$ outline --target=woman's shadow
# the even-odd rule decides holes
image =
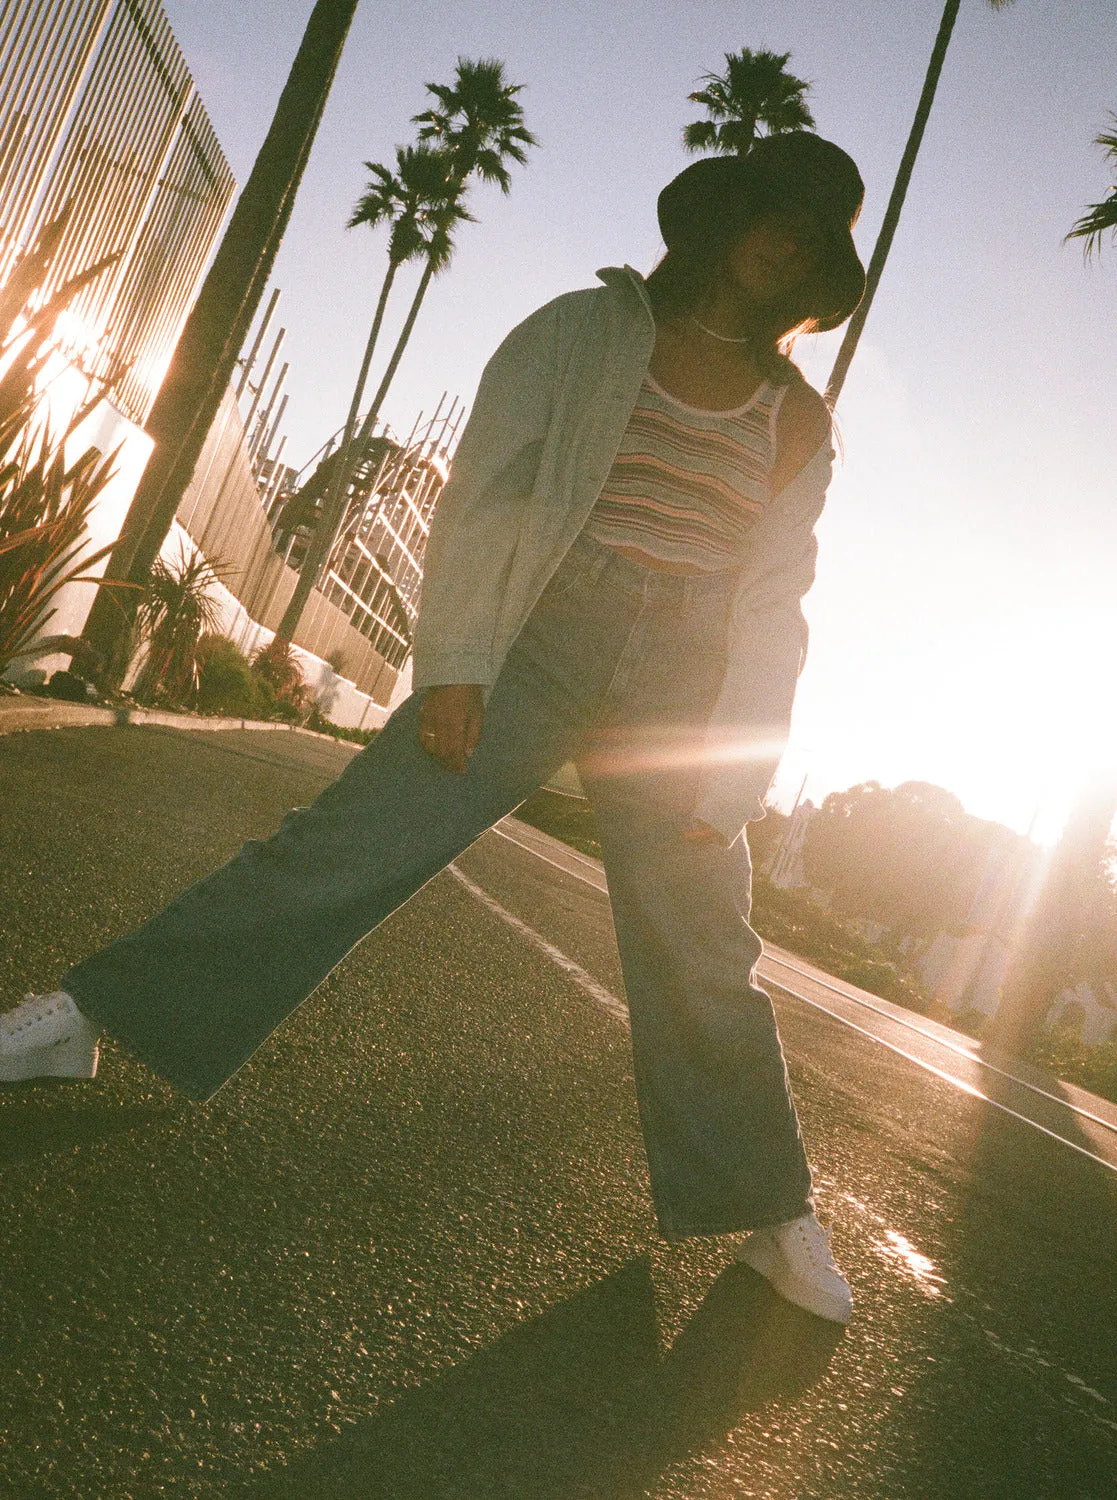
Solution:
[[[292,1460],[282,1472],[249,1481],[248,1491],[259,1500],[341,1500],[574,1500],[636,1500],[667,1466],[724,1438],[747,1412],[773,1399],[793,1397],[821,1378],[844,1330],[787,1304],[750,1268],[735,1265],[723,1272],[665,1357],[659,1347],[649,1260],[644,1256],[508,1335],[337,1439]]]

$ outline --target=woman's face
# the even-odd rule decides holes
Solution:
[[[824,250],[824,234],[815,216],[807,209],[787,208],[767,214],[750,229],[727,256],[726,269],[731,283],[759,307],[785,302],[805,287],[818,269]]]

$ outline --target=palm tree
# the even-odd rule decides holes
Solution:
[[[825,398],[831,409],[835,406],[862,332],[895,233],[936,91],[942,68],[960,6],[960,0],[946,0],[938,31],[912,125],[886,210],[883,223],[867,269],[865,293],[847,328],[826,388]],[[1013,0],[986,0],[992,8],[999,9],[1011,4]]]
[[[791,54],[744,48],[738,53],[725,53],[725,74],[707,73],[701,81],[707,86],[689,95],[690,101],[704,106],[709,117],[684,126],[683,140],[687,150],[743,154],[750,148],[761,124],[771,134],[794,130],[813,130],[815,123],[804,97],[811,85],[786,71]]]
[[[460,223],[473,220],[463,201],[470,177],[497,184],[505,194],[512,187],[508,162],[526,163],[526,148],[537,143],[523,123],[523,110],[516,98],[523,86],[505,83],[503,64],[495,59],[469,60],[459,57],[452,85],[426,84],[437,105],[412,119],[420,126],[417,153],[423,153],[424,195],[414,228],[425,264],[413,301],[383,377],[359,431],[354,433],[360,394],[372,351],[368,351],[330,485],[330,494],[303,563],[299,579],[276,636],[289,643],[318,574],[328,555],[345,506],[350,453],[361,454],[372,437],[386,393],[399,365],[432,278],[449,265],[454,246],[454,230]],[[378,213],[380,223],[387,216],[376,207],[381,194],[379,178],[354,212],[354,221],[374,222],[362,212],[362,203],[368,202],[367,215]],[[400,244],[408,244],[413,231],[408,226]]]
[[[433,230],[426,245],[426,264],[387,368],[365,418],[357,444],[370,438],[383,402],[406,347],[432,278],[448,266],[453,250],[453,229],[459,222],[472,220],[463,205],[468,181],[475,176],[509,194],[512,181],[508,163],[527,164],[526,148],[539,143],[524,124],[523,110],[516,97],[524,86],[505,83],[503,64],[497,59],[470,60],[459,57],[452,85],[427,83],[426,88],[436,99],[436,106],[413,117],[421,142],[433,143],[450,162],[446,195],[432,217]]]
[[[448,181],[450,166],[446,153],[421,145],[396,148],[396,174],[380,163],[364,163],[372,177],[348,221],[349,228],[365,225],[373,229],[389,223],[388,266],[381,288],[358,382],[357,399],[363,394],[363,386],[380,331],[386,304],[399,267],[409,260],[421,258],[427,252],[433,219],[449,206],[454,195]]]
[[[320,463],[304,488],[325,495],[321,513],[300,571],[300,576],[276,633],[280,642],[289,643],[332,541],[343,511],[354,463],[367,445],[374,423],[356,431],[366,381],[392,287],[400,266],[412,259],[435,256],[440,265],[448,261],[451,239],[448,226],[466,215],[459,201],[460,189],[454,184],[448,153],[422,144],[396,148],[396,172],[379,163],[364,163],[372,175],[349,220],[348,227],[389,225],[388,262],[339,448]]]
[[[1088,210],[1073,226],[1066,238],[1081,238],[1085,240],[1084,253],[1088,257],[1096,250],[1100,251],[1102,238],[1107,231],[1112,233],[1117,244],[1117,184],[1102,202],[1089,205]],[[1113,132],[1099,134],[1096,138],[1096,144],[1103,147],[1117,171],[1117,129]],[[1117,128],[1117,113],[1110,117]]]

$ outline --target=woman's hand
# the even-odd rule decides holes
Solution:
[[[418,737],[421,748],[449,771],[463,775],[480,738],[484,716],[483,688],[469,683],[431,687],[426,691],[420,708]]]
[[[696,844],[716,844],[726,847],[726,841],[722,834],[706,823],[695,819],[689,827],[683,831],[681,837],[684,842]]]

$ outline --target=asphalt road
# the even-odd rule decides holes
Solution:
[[[785,1305],[716,1242],[667,1247],[656,1238],[635,1114],[626,1033],[609,1000],[623,993],[605,902],[598,890],[492,834],[425,890],[355,953],[209,1106],[192,1105],[110,1045],[98,1081],[0,1090],[0,1494],[110,1500],[164,1495],[433,1500],[760,1496],[766,1499],[1110,1500],[1117,1471],[1117,1174],[797,999],[775,996],[821,1205],[858,1302],[846,1333]],[[127,928],[316,791],[346,761],[347,748],[289,735],[94,728],[0,737],[0,995],[52,987],[65,965]]]

